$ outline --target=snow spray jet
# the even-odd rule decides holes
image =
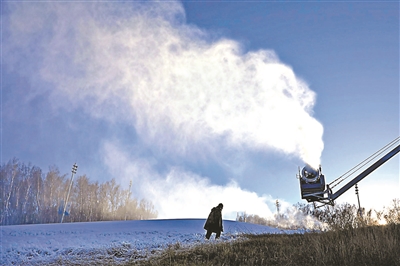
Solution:
[[[114,4],[106,3],[71,3],[35,5],[23,4],[9,5],[12,12],[10,26],[11,38],[14,42],[13,51],[27,57],[24,47],[45,48],[48,53],[42,53],[38,60],[41,78],[56,85],[50,93],[56,99],[69,97],[70,103],[87,108],[92,115],[112,120],[125,118],[132,124],[143,141],[166,152],[183,156],[203,154],[216,146],[237,147],[258,150],[273,149],[298,156],[305,162],[313,166],[318,166],[323,147],[322,136],[324,127],[311,115],[316,96],[302,79],[298,79],[290,67],[282,63],[273,51],[265,50],[243,52],[239,43],[228,39],[211,40],[207,32],[184,23],[185,14],[181,3],[149,3]],[[35,37],[38,32],[46,32],[45,37],[38,41]],[[33,26],[30,19],[37,21]]]
[[[134,126],[141,145],[161,150],[170,156],[176,156],[182,160],[207,156],[218,150],[229,148],[261,151],[276,150],[292,155],[296,155],[310,165],[318,165],[323,146],[322,138],[323,126],[311,115],[316,97],[304,81],[298,78],[290,67],[282,63],[273,51],[263,50],[244,52],[237,41],[221,38],[217,40],[206,32],[192,25],[185,24],[185,14],[182,6],[179,2],[79,3],[15,3],[9,2],[3,29],[8,38],[3,47],[3,60],[8,70],[19,67],[18,71],[30,77],[36,90],[30,93],[49,95],[50,102],[57,108],[82,108],[95,117],[102,118],[111,122],[124,122]],[[226,195],[246,195],[247,206],[256,206],[266,214],[268,199],[241,189],[233,182],[224,186],[213,186],[207,178],[172,166],[165,175],[155,172],[146,158],[134,158],[132,165],[150,165],[142,180],[136,167],[128,166],[123,173],[128,180],[132,175],[136,176],[137,186],[143,193],[151,196],[160,214],[173,215],[165,203],[183,202],[187,199],[182,187],[189,187],[202,191],[207,186],[219,191],[226,188]],[[117,174],[118,161],[104,161]],[[148,183],[161,183],[159,192]],[[182,212],[188,212],[192,206],[188,206]],[[44,81],[52,86],[44,86]]]

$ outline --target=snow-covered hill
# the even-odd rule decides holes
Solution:
[[[113,221],[107,222],[97,222],[31,225],[1,226],[1,265],[41,265],[51,263],[63,264],[63,261],[93,263],[99,264],[107,262],[117,263],[127,261],[132,258],[137,259],[143,258],[172,245],[189,246],[206,242],[215,243],[214,234],[211,240],[204,240],[204,219],[172,219],[168,220]],[[239,222],[224,220],[224,231],[219,241],[230,241],[235,239],[243,233],[259,234],[266,233],[290,233],[294,231],[284,231],[271,227]]]

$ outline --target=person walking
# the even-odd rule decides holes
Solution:
[[[212,208],[204,226],[204,229],[207,230],[206,236],[206,239],[210,239],[210,237],[212,233],[216,233],[215,239],[218,239],[223,231],[222,218],[222,214],[223,204],[221,203],[217,206]]]

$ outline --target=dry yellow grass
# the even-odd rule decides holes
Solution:
[[[226,243],[222,242],[206,244],[183,250],[180,246],[175,246],[168,249],[159,256],[150,258],[146,261],[138,261],[129,263],[128,265],[303,265],[400,265],[400,224],[392,224],[385,226],[373,226],[355,229],[333,231],[321,233],[312,233],[288,235],[249,235],[237,241]]]

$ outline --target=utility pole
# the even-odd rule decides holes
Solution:
[[[77,170],[78,167],[76,163],[75,162],[72,168],[72,173],[69,187],[66,199],[64,206],[62,215],[60,223],[64,222],[63,221],[64,216],[66,211],[66,207],[68,203],[70,192],[72,186],[74,174],[76,174]]]
[[[358,185],[356,182],[355,187],[355,193],[357,196],[359,209],[358,213],[359,212],[360,217],[362,217],[362,212],[360,203],[359,194]]]
[[[278,198],[276,201],[277,214],[278,218],[280,214],[280,204]]]

